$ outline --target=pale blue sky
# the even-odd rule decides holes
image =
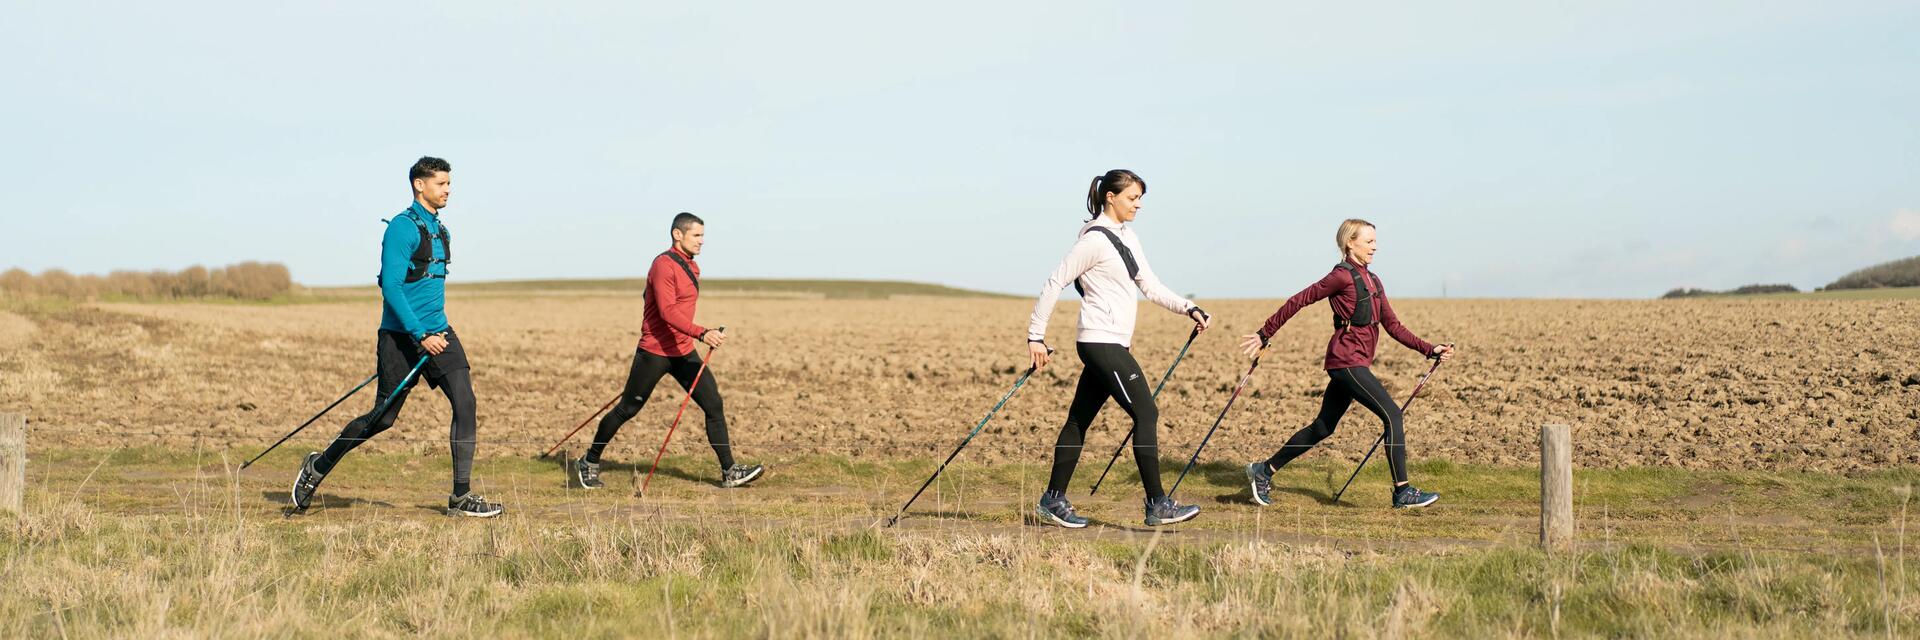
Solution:
[[[1331,235],[1340,218],[1360,215],[1381,224],[1379,270],[1398,296],[1463,296],[1651,297],[1677,285],[1722,288],[1763,281],[1817,287],[1856,267],[1920,252],[1920,2],[1369,3],[1369,9],[1259,3],[703,3],[699,6],[573,2],[104,3],[31,1],[0,8],[2,266],[97,272],[274,259],[308,285],[372,283],[382,219],[406,206],[405,167],[422,153],[448,157],[456,171],[448,222],[458,238],[454,280],[637,276],[664,245],[671,213],[690,209],[710,221],[704,269],[712,277],[889,278],[1032,295],[1075,237],[1087,180],[1110,167],[1134,168],[1151,184],[1139,226],[1148,257],[1172,288],[1204,297],[1285,297],[1334,263]]]

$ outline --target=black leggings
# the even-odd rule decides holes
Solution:
[[[697,352],[671,357],[658,355],[642,350],[637,350],[620,402],[600,422],[593,441],[584,459],[591,463],[598,463],[604,449],[624,424],[641,411],[661,377],[669,374],[686,390],[703,364]],[[709,367],[701,376],[697,387],[690,390],[693,402],[704,412],[706,434],[723,470],[733,466],[722,399],[718,391],[714,371]]]
[[[1387,460],[1395,484],[1407,482],[1406,451],[1402,411],[1367,367],[1328,370],[1330,380],[1324,393],[1322,407],[1314,422],[1294,434],[1284,446],[1268,460],[1269,467],[1277,470],[1332,434],[1352,402],[1358,402],[1378,416],[1383,421],[1386,437]]]
[[[1064,492],[1073,474],[1083,448],[1086,431],[1109,398],[1114,399],[1133,420],[1132,449],[1148,499],[1164,497],[1159,470],[1157,448],[1157,407],[1147,380],[1128,349],[1118,344],[1076,342],[1076,350],[1084,366],[1067,418],[1058,437],[1048,490]]]
[[[321,455],[315,466],[321,474],[328,473],[346,453],[394,424],[411,391],[419,385],[422,378],[446,396],[451,406],[450,446],[452,458],[454,495],[464,494],[469,485],[477,438],[476,401],[471,382],[470,367],[458,336],[450,329],[445,336],[449,346],[437,356],[433,356],[409,384],[395,395],[396,389],[420,357],[427,354],[408,334],[380,331],[377,341],[378,383],[374,406],[365,414],[353,419]],[[372,413],[390,396],[395,396],[391,404],[377,419]]]

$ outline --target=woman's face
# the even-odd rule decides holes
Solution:
[[[1129,185],[1117,194],[1106,194],[1106,211],[1115,220],[1121,223],[1131,222],[1137,217],[1143,195],[1143,190],[1138,182]]]
[[[1353,239],[1348,242],[1347,251],[1349,259],[1360,266],[1366,266],[1371,263],[1377,248],[1376,230],[1370,226],[1362,226]]]

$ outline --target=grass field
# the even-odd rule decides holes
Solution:
[[[1096,524],[1082,532],[1024,526],[1021,519],[1046,471],[1039,465],[956,465],[896,528],[878,527],[934,463],[809,456],[776,459],[764,483],[734,492],[712,486],[710,457],[674,456],[645,498],[632,497],[627,466],[609,470],[610,489],[588,494],[566,489],[557,463],[526,458],[486,459],[475,474],[482,488],[512,510],[495,521],[446,518],[433,510],[444,498],[445,459],[399,454],[348,457],[306,515],[282,516],[291,450],[245,472],[235,470],[243,451],[139,449],[44,451],[32,466],[34,493],[25,517],[0,516],[0,634],[8,637],[93,636],[625,636],[640,633],[695,637],[1055,636],[1152,637],[1205,635],[1386,637],[1900,637],[1920,628],[1920,592],[1906,557],[1911,470],[1860,475],[1652,470],[1583,471],[1576,479],[1584,542],[1576,552],[1550,556],[1531,549],[1535,475],[1519,469],[1429,463],[1419,473],[1456,489],[1440,509],[1409,513],[1385,510],[1379,470],[1364,476],[1353,504],[1330,504],[1325,481],[1345,468],[1318,463],[1284,471],[1277,505],[1263,509],[1247,504],[1233,468],[1206,466],[1182,491],[1208,510],[1199,521],[1155,535],[1138,525],[1137,478],[1122,474],[1101,498],[1076,500]]]

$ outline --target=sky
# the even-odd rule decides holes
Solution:
[[[448,158],[455,170],[446,221],[457,241],[452,280],[638,277],[667,242],[671,215],[690,210],[709,222],[702,266],[707,277],[903,279],[1031,296],[1075,240],[1090,178],[1112,167],[1136,170],[1150,185],[1136,228],[1152,267],[1175,291],[1205,297],[1287,297],[1339,261],[1331,237],[1342,218],[1365,217],[1380,228],[1376,270],[1399,297],[1652,297],[1678,286],[1725,288],[1760,282],[1819,287],[1854,269],[1920,252],[1920,2],[1301,3],[1219,2],[734,3],[556,2],[121,3],[24,1],[0,9],[0,267],[97,273],[267,260],[286,264],[304,285],[372,284],[383,220],[409,204],[405,169],[421,154]]]

